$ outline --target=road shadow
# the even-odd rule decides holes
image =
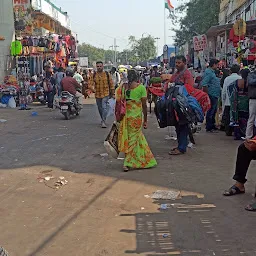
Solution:
[[[136,250],[126,250],[125,253],[128,254],[156,253],[165,253],[173,252],[177,251],[173,243],[173,232],[172,228],[169,223],[168,216],[164,214],[160,213],[140,213],[136,214],[124,214],[120,216],[125,217],[129,217],[134,216],[136,225],[136,230],[120,230],[120,232],[131,234],[136,234]]]

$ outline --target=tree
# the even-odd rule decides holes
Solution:
[[[129,36],[129,43],[130,49],[126,49],[121,52],[117,52],[117,59],[123,64],[130,64],[135,65],[139,62],[146,61],[155,57],[156,56],[156,52],[155,39],[150,35],[137,40],[134,36]],[[113,64],[114,52],[111,50],[106,50],[98,48],[86,43],[82,43],[78,48],[79,57],[88,57],[89,61],[89,66],[92,66],[93,62],[100,60],[106,63],[112,62]]]
[[[175,33],[176,31],[175,43],[177,46],[181,46],[188,42],[192,41],[193,36],[203,34],[207,32],[210,27],[218,24],[218,19],[220,7],[220,0],[191,0],[188,2],[183,4],[177,8],[177,14],[175,15],[171,15],[171,17],[175,23],[180,22],[180,29],[174,29]],[[177,15],[186,12],[185,16],[178,17]]]
[[[88,57],[89,61],[89,66],[92,66],[93,62],[98,61],[104,61],[105,52],[104,49],[101,49],[93,46],[89,44],[83,43],[82,44],[78,46],[79,57]]]
[[[150,35],[146,36],[148,37],[143,37],[137,40],[134,36],[130,36],[129,38],[130,52],[128,49],[127,53],[129,56],[130,63],[131,62],[135,64],[135,63],[143,61],[146,61],[155,57],[156,57],[157,51],[156,53],[155,38]]]

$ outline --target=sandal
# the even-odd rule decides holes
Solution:
[[[256,212],[256,202],[251,204],[250,204],[245,207],[245,210],[253,212]]]
[[[241,190],[236,186],[234,184],[230,189],[225,191],[223,194],[225,196],[232,196],[240,194],[244,194],[246,192]]]
[[[127,172],[131,169],[129,167],[125,166],[124,165],[123,170],[125,172]]]
[[[176,148],[177,149],[175,149],[170,152],[169,151],[169,155],[183,155],[184,153],[180,151]]]

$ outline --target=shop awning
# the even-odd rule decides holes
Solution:
[[[208,37],[215,36],[222,33],[223,32],[224,32],[231,29],[232,28],[234,24],[233,23],[229,23],[229,24],[213,26],[209,29],[206,33]],[[253,20],[245,22],[247,23],[247,28],[248,28],[256,26],[256,20]]]
[[[232,28],[233,24],[230,23],[230,24],[221,25],[213,26],[209,29],[206,33],[208,37],[215,36],[222,33],[223,32]]]

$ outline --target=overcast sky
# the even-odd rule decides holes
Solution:
[[[129,35],[133,35],[139,38],[143,35],[150,34],[155,37],[159,37],[159,52],[161,51],[164,44],[164,0],[127,0],[123,1],[117,0],[52,0],[56,5],[67,11],[71,19],[72,30],[78,34],[79,41],[89,43],[97,47],[103,47],[108,50],[111,45],[113,45],[114,37],[118,38],[116,44],[120,46],[119,51],[127,47]],[[173,44],[173,40],[174,32],[169,30],[172,26],[170,20],[167,19],[167,44]],[[178,0],[171,0],[174,7],[177,7]]]

